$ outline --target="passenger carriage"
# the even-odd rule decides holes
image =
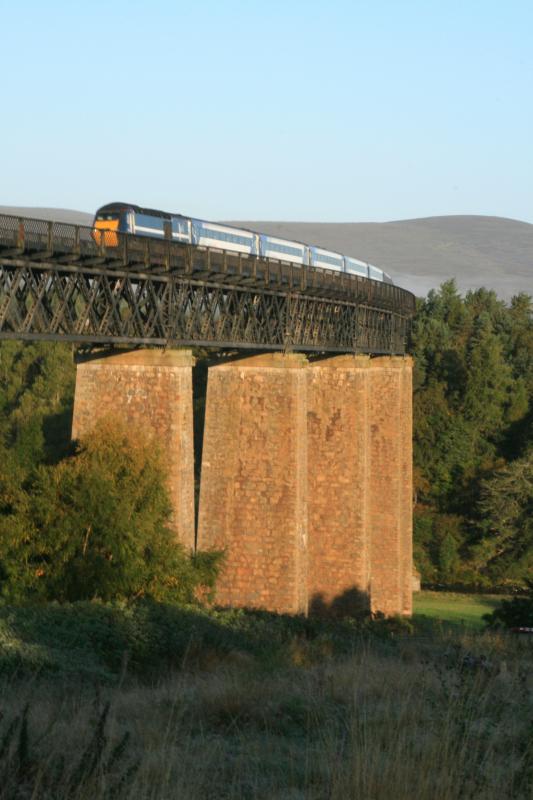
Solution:
[[[100,208],[96,213],[93,225],[97,242],[104,233],[106,246],[116,246],[118,242],[117,233],[127,233],[173,241],[203,247],[215,248],[231,252],[279,260],[294,264],[347,273],[386,283],[393,283],[389,275],[379,268],[360,260],[318,247],[248,230],[151,209],[147,209],[124,203],[111,203]]]

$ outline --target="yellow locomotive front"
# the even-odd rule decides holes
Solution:
[[[116,213],[97,213],[94,220],[92,236],[95,242],[99,245],[104,245],[107,247],[118,247],[118,235],[120,219],[120,215]]]
[[[96,243],[108,247],[117,247],[119,243],[120,233],[125,233],[130,232],[129,221],[129,213],[131,209],[129,205],[122,203],[112,203],[97,209],[93,225],[93,231],[92,236]]]

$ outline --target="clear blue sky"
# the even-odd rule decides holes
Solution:
[[[1,147],[0,204],[67,207],[90,211],[110,200],[124,200],[207,218],[224,219],[331,221],[377,221],[456,213],[493,214],[533,222],[533,0],[323,0],[270,0],[262,2],[232,0],[83,2],[52,0],[0,0],[0,141]]]

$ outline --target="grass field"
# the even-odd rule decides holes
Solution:
[[[133,607],[117,604],[85,603],[35,607],[0,607],[0,798],[19,800],[307,800],[533,800],[533,642],[501,631],[481,629],[481,615],[499,601],[495,598],[423,592],[417,599],[414,622],[381,619],[365,625],[339,620],[309,620],[256,612],[223,612],[141,603]]]
[[[440,592],[423,591],[414,595],[414,614],[426,616],[446,622],[455,623],[471,628],[482,629],[485,625],[482,616],[495,610],[503,598],[501,595],[481,595]]]

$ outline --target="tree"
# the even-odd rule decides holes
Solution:
[[[533,445],[521,457],[508,464],[482,483],[480,506],[481,518],[480,526],[481,534],[480,541],[472,548],[472,559],[477,568],[486,570],[496,580],[506,580],[520,583],[533,572]]]
[[[522,596],[515,597],[509,600],[503,600],[498,608],[490,614],[486,614],[482,617],[491,626],[513,628],[526,627],[533,628],[533,580],[525,579],[525,590]]]
[[[55,460],[63,455],[69,443],[75,371],[71,347],[67,345],[50,343],[5,341],[0,343],[0,447],[8,448],[26,472],[30,472],[39,462],[50,459]]]
[[[441,578],[446,582],[454,581],[460,561],[457,541],[451,533],[447,531],[440,545],[439,552],[439,565]]]
[[[511,392],[513,381],[510,365],[505,360],[501,341],[495,333],[488,313],[483,311],[475,321],[473,334],[470,339],[467,351],[467,379],[463,404],[465,419],[474,424],[477,435],[493,438],[501,431],[506,420],[506,412],[511,402]]]
[[[417,304],[410,349],[415,359],[414,388],[414,459],[417,503],[416,546],[417,559],[424,580],[450,580],[452,573],[470,582],[491,581],[490,575],[511,576],[521,574],[533,547],[526,537],[523,541],[524,553],[516,564],[517,550],[508,558],[492,554],[497,541],[503,546],[502,535],[494,533],[499,521],[491,516],[497,510],[480,502],[481,494],[488,491],[486,484],[494,479],[494,488],[505,480],[498,470],[513,465],[533,444],[533,311],[531,298],[525,295],[514,297],[509,307],[491,291],[480,289],[461,298],[453,281],[448,281]],[[460,519],[460,523],[447,539],[443,532],[451,518]],[[449,564],[455,546],[462,564],[453,568]],[[518,526],[510,538],[517,543]]]
[[[127,428],[117,420],[108,419],[99,423],[90,436],[81,440],[73,454],[56,465],[39,467],[29,487],[6,505],[8,498],[4,495],[4,514],[0,519],[0,578],[2,594],[11,600],[30,599],[52,599],[68,601],[97,598],[104,600],[147,596],[160,600],[192,601],[196,584],[213,581],[214,555],[192,560],[176,540],[170,525],[171,509],[165,483],[164,465],[154,443],[137,433],[134,440]]]

